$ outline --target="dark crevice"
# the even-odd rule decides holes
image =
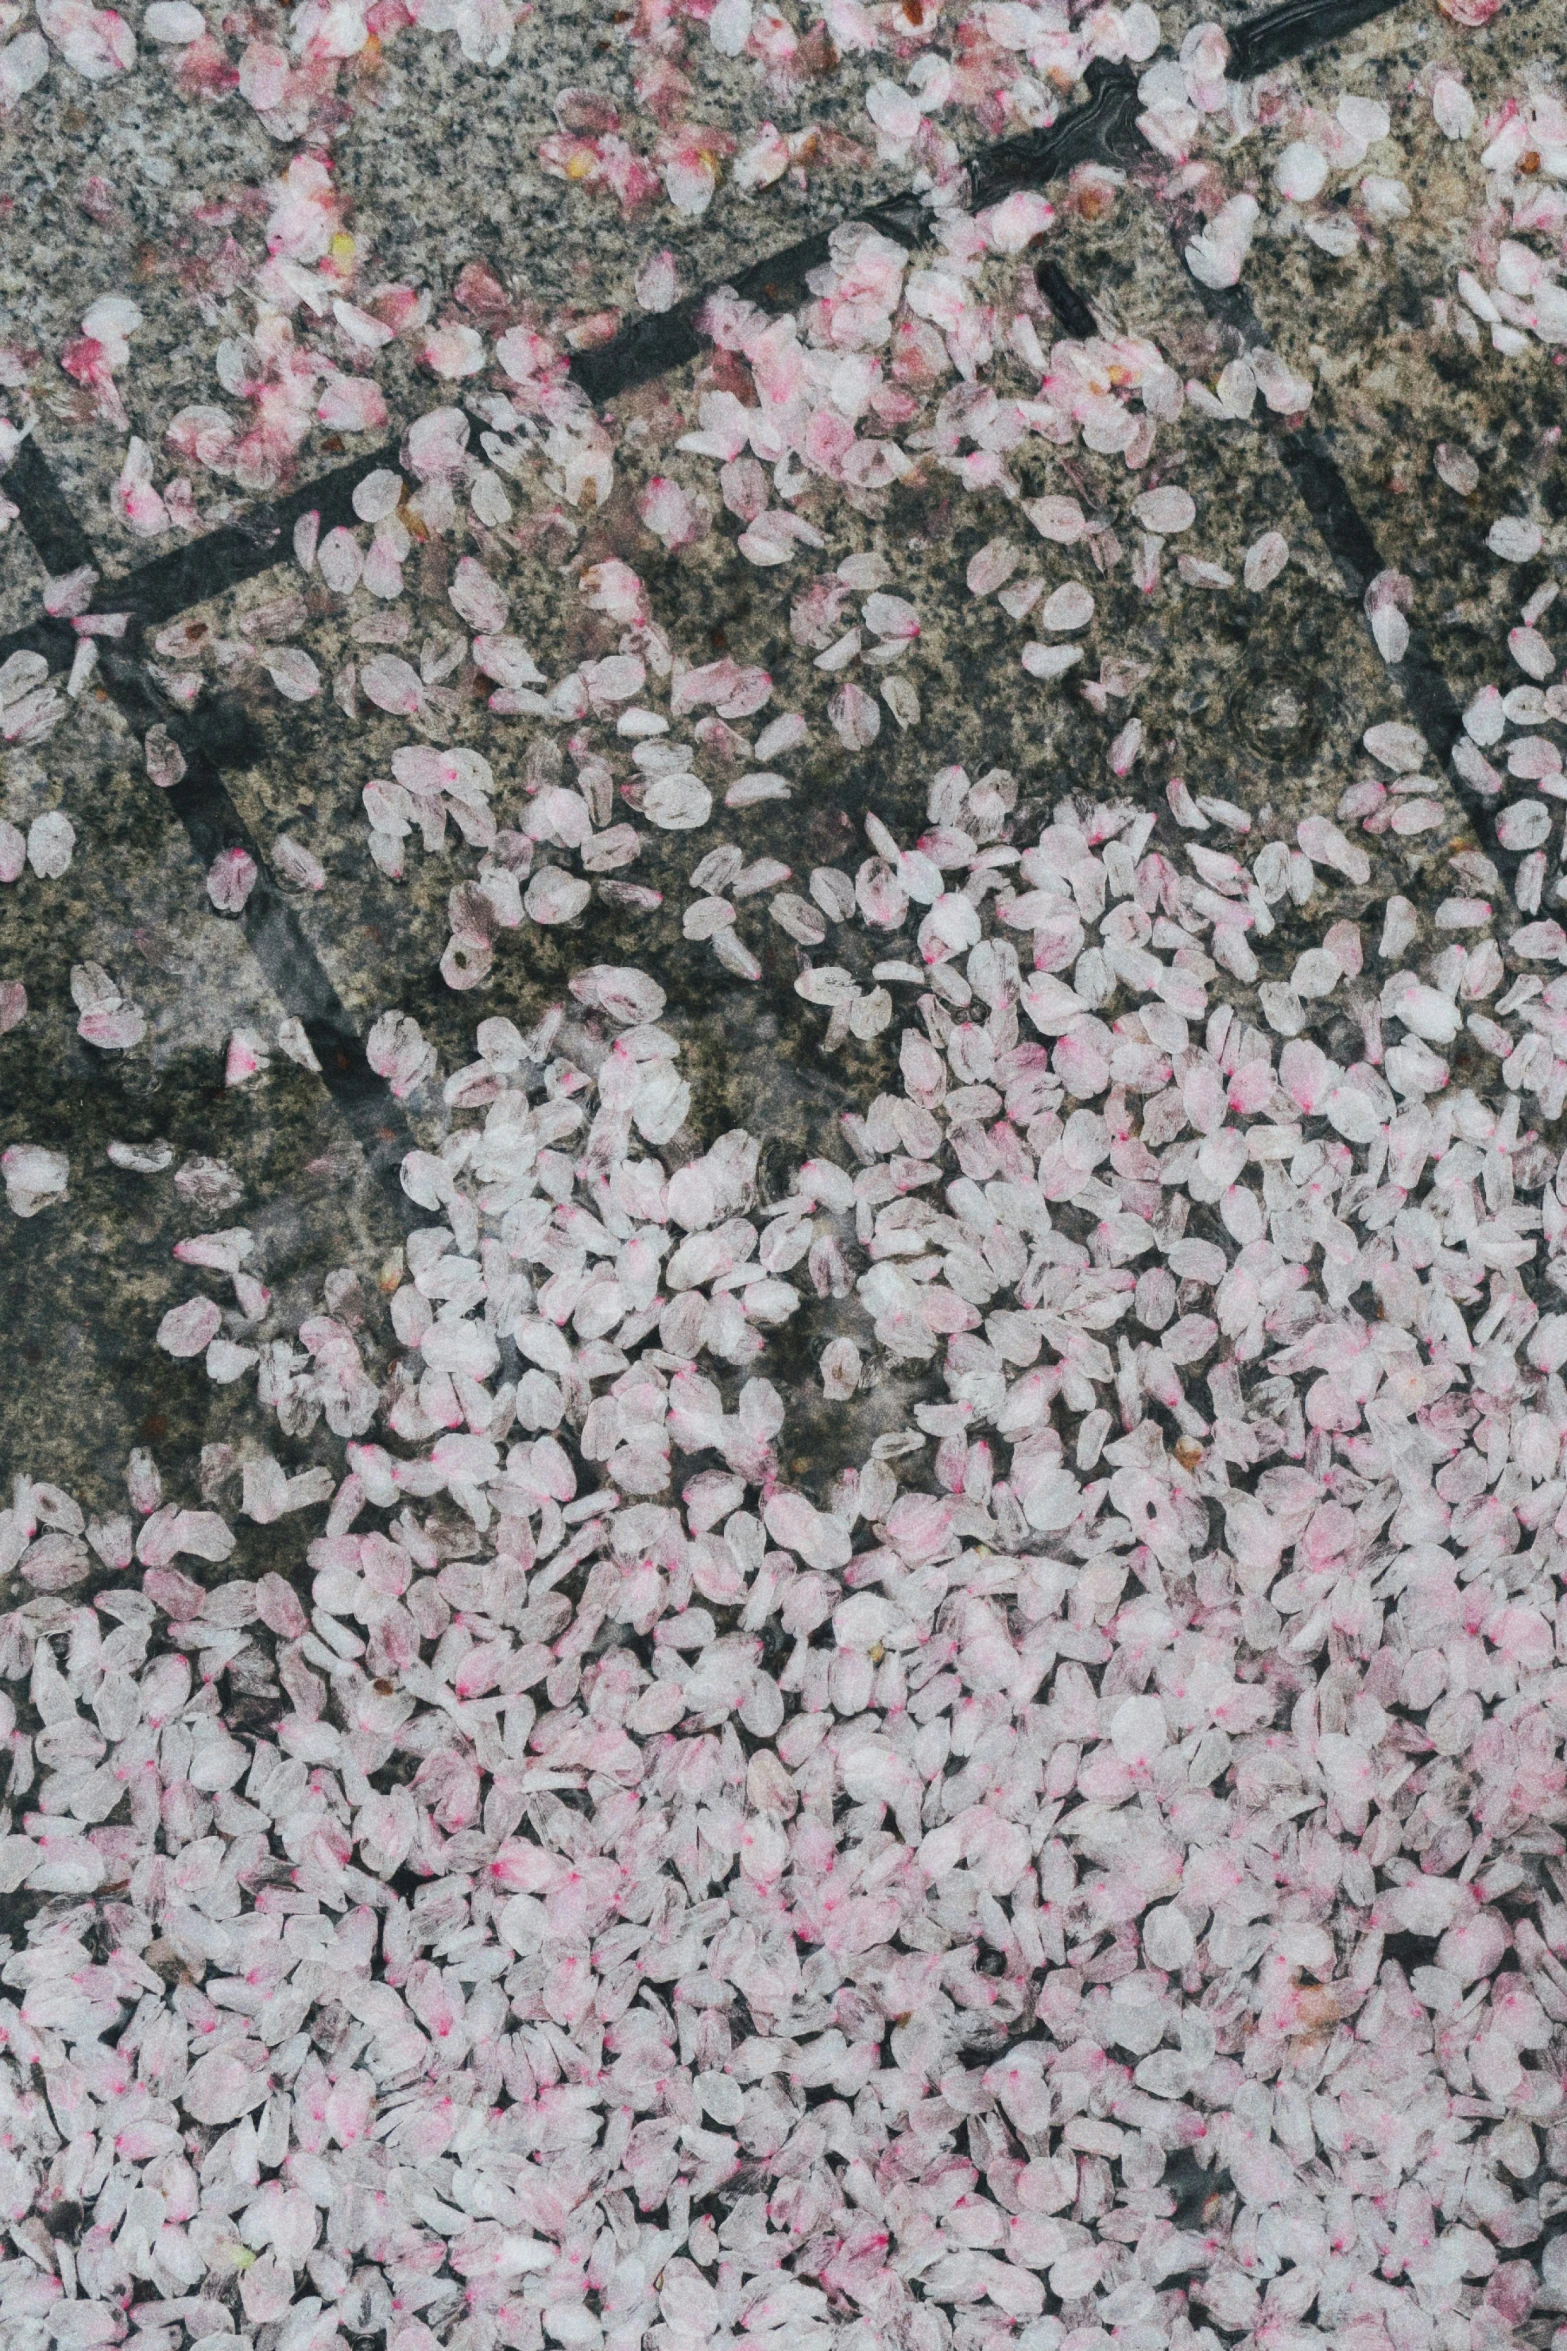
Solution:
[[[1276,70],[1282,64],[1326,46],[1388,12],[1389,0],[1283,0],[1283,4],[1230,28],[1228,74],[1234,80],[1248,80]]]
[[[706,346],[698,322],[713,290],[709,288],[665,311],[637,318],[610,342],[573,357],[571,376],[597,405],[696,358]],[[730,282],[739,297],[774,311],[790,310],[808,298],[808,275],[829,262],[831,231],[825,229],[740,271]],[[909,248],[919,242],[924,212],[918,198],[897,198],[858,217]]]
[[[203,712],[175,714],[156,692],[142,664],[129,654],[107,647],[99,673],[116,708],[141,740],[160,723],[184,760],[184,773],[165,795],[170,812],[182,826],[196,858],[204,868],[227,849],[242,848],[255,862],[258,877],[240,918],[249,945],[285,1013],[299,1019],[321,1066],[322,1080],[384,1189],[408,1219],[414,1214],[398,1180],[399,1162],[414,1142],[405,1115],[368,1064],[362,1039],[226,787],[222,767],[253,760],[258,748],[252,727],[222,701]],[[4,478],[40,560],[55,574],[96,562],[90,543],[75,523],[37,445],[27,442]],[[322,484],[270,511],[270,526],[250,532],[245,560],[256,573],[279,560],[275,551],[291,509],[303,512],[321,504]],[[180,607],[170,602],[175,574],[155,563],[150,605],[142,602],[138,575],[138,621],[165,617]],[[212,577],[231,585],[243,553],[234,533],[214,534]],[[350,513],[352,487],[376,459],[334,476],[336,500]],[[170,559],[187,567],[177,575],[195,598],[213,591],[197,583],[189,562],[201,554],[205,541]]]
[[[19,508],[23,526],[41,561],[53,577],[98,564],[90,543],[48,467],[34,438],[25,439],[4,475],[6,492]]]
[[[1347,589],[1359,604],[1372,581],[1389,568],[1331,450],[1327,435],[1317,426],[1270,416],[1267,421],[1273,447]],[[1470,819],[1485,850],[1505,877],[1516,869],[1520,856],[1503,848],[1496,835],[1497,807],[1449,766],[1462,732],[1462,711],[1421,625],[1411,618],[1407,648],[1400,662],[1386,664],[1388,675],[1435,758],[1445,782]],[[1270,339],[1247,294],[1240,287],[1213,289],[1191,281],[1206,312],[1237,334],[1247,349],[1270,347]],[[1178,248],[1185,241],[1185,225],[1171,225]]]
[[[1087,301],[1072,285],[1057,262],[1042,261],[1036,271],[1036,283],[1067,336],[1084,341],[1098,333],[1097,321]]]
[[[319,513],[321,534],[356,521],[352,494],[371,472],[399,467],[399,445],[392,443],[312,480],[269,506],[257,509],[237,523],[211,532],[152,561],[122,579],[102,582],[95,603],[111,608],[116,597],[132,599],[136,621],[142,629],[154,627],[291,559],[293,526],[308,512]]]

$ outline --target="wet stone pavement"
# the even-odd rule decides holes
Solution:
[[[34,1017],[5,1044],[5,1132],[61,1146],[73,1165],[73,1215],[8,1226],[0,1414],[13,1464],[79,1491],[109,1490],[132,1443],[182,1462],[243,1431],[245,1402],[149,1347],[175,1289],[169,1250],[191,1220],[173,1185],[110,1167],[105,1145],[156,1138],[234,1169],[233,1215],[256,1227],[283,1324],[336,1266],[373,1280],[403,1225],[322,1086],[282,1058],[249,1090],[223,1085],[223,1052],[236,1026],[275,1030],[285,1007],[232,920],[206,905],[200,861],[147,783],[139,740],[99,683],[46,745],[5,751],[5,816],[21,827],[57,808],[78,828],[78,853],[63,883],[24,877],[5,897],[6,970],[25,974]],[[867,808],[905,838],[922,826],[933,763],[1011,771],[1017,839],[1073,788],[1104,789],[1108,742],[1135,709],[1145,744],[1129,789],[1150,801],[1173,772],[1286,838],[1304,813],[1333,814],[1365,725],[1388,711],[1388,681],[1359,604],[1281,464],[1272,418],[1221,424],[1187,412],[1158,450],[1158,476],[1203,488],[1202,556],[1232,571],[1264,530],[1284,531],[1293,561],[1268,598],[1173,581],[1153,603],[1118,564],[1102,582],[1092,636],[1145,674],[1099,711],[1017,669],[1017,623],[962,583],[969,557],[1010,522],[1007,503],[918,472],[862,515],[835,515],[834,547],[886,556],[895,588],[919,607],[919,722],[852,753],[824,733],[788,767],[793,801],[746,811],[727,836],[793,866],[858,865]],[[216,676],[216,703],[238,746],[227,787],[255,839],[301,838],[332,879],[297,915],[360,1035],[385,1008],[418,1017],[447,1068],[462,1064],[477,1010],[532,1024],[577,964],[635,958],[665,984],[694,1087],[692,1136],[752,1127],[778,1180],[887,1080],[888,1042],[820,1050],[821,1015],[794,995],[797,944],[756,914],[744,926],[765,974],[754,986],[727,976],[680,940],[694,847],[683,834],[643,836],[636,881],[664,894],[654,913],[593,904],[578,930],[505,935],[482,998],[447,991],[439,972],[446,898],[461,859],[413,857],[395,885],[368,858],[358,795],[407,731],[393,717],[285,702],[256,669],[238,685]],[[1429,126],[1410,168],[1422,228],[1346,265],[1296,244],[1249,284],[1272,347],[1317,383],[1312,415],[1388,565],[1413,576],[1441,672],[1460,702],[1489,676],[1497,598],[1530,582],[1497,574],[1484,535],[1499,507],[1541,490],[1541,444],[1561,410],[1555,370],[1469,350],[1430,321],[1452,228],[1440,220],[1446,142]],[[436,173],[426,141],[452,105],[426,55],[398,109],[422,123],[412,143],[364,132],[364,191],[351,148],[337,166],[398,270],[453,273],[476,249],[535,300],[619,301],[646,239],[567,206],[548,182],[506,196],[477,229],[462,194],[499,174],[490,122],[464,119],[452,168]],[[725,533],[663,561],[634,526],[626,486],[601,514],[571,513],[527,550],[504,549],[513,624],[549,676],[618,636],[565,592],[570,569],[632,547],[680,656],[764,664],[779,708],[800,708],[816,679],[789,630],[792,577],[748,566]],[[120,267],[158,289],[172,318],[147,305],[134,391],[152,427],[196,374],[202,339],[149,250],[180,118],[102,126],[146,156],[141,239],[81,221],[66,161],[111,101],[61,92],[12,209],[8,326],[47,346]],[[1157,207],[1132,189],[1111,226],[1070,224],[1054,251],[1106,323],[1154,339],[1180,370],[1217,372],[1241,337],[1205,314]],[[331,676],[379,607],[302,583],[285,547],[275,568],[185,617],[232,645],[288,634]],[[106,565],[101,608],[140,553],[108,508],[114,442],[82,425],[61,378],[42,401],[37,445]],[[1026,496],[1072,488],[1125,539],[1138,482],[1118,459],[1037,448],[1016,465]],[[81,1044],[67,974],[86,957],[107,966],[148,1014],[146,1042],[117,1057]],[[1378,873],[1344,913],[1400,890],[1418,902],[1467,820],[1457,801],[1433,833],[1379,845]],[[529,763],[529,728],[488,719],[480,680],[461,694],[451,735],[492,757],[504,821]],[[1305,70],[1336,88],[1373,60],[1415,64],[1432,31],[1410,8]],[[446,550],[431,548],[408,592],[409,640],[451,636]],[[682,422],[672,385],[627,394],[632,441],[653,471]],[[851,1434],[824,1427],[800,1474],[824,1482],[908,1396],[898,1381]],[[43,571],[23,528],[2,551],[7,619],[32,618]],[[1437,440],[1461,440],[1485,460],[1485,496],[1455,497],[1432,468]],[[266,162],[223,145],[201,162],[216,184]],[[690,269],[722,275],[721,227],[703,222]],[[1050,586],[1077,563],[1046,540],[1028,551]],[[570,74],[554,18],[539,71]],[[1264,951],[1282,972],[1298,950],[1285,925]],[[411,422],[422,390],[387,390]],[[27,252],[52,227],[55,252]]]
[[[373,1329],[378,1265],[400,1242],[405,1215],[320,1079],[279,1057],[248,1087],[224,1085],[226,1042],[237,1027],[273,1033],[290,1006],[234,921],[208,905],[199,855],[145,776],[145,713],[94,679],[47,743],[4,751],[4,816],[17,827],[62,808],[78,834],[71,871],[57,882],[26,873],[4,896],[6,972],[25,976],[32,1015],[4,1044],[3,1130],[67,1152],[72,1215],[7,1223],[0,1423],[15,1468],[105,1495],[138,1441],[189,1471],[205,1445],[242,1439],[250,1405],[149,1344],[180,1283],[169,1250],[193,1220],[174,1186],[112,1166],[106,1145],[157,1139],[233,1171],[225,1214],[257,1229],[280,1328],[338,1267],[358,1276]],[[831,519],[834,554],[876,553],[919,614],[916,722],[849,752],[824,728],[787,763],[794,796],[741,813],[722,834],[795,870],[859,864],[866,810],[913,838],[937,764],[1008,771],[1019,841],[1071,791],[1105,789],[1108,745],[1134,711],[1145,743],[1124,789],[1159,810],[1169,776],[1247,809],[1260,834],[1289,837],[1302,814],[1333,815],[1367,724],[1401,708],[1355,592],[1280,457],[1281,424],[1262,408],[1238,423],[1187,412],[1161,431],[1155,474],[1200,492],[1200,556],[1234,574],[1262,532],[1282,531],[1293,559],[1267,596],[1168,579],[1153,599],[1131,579],[1132,500],[1146,485],[1118,457],[1024,445],[1013,470],[1024,497],[1072,493],[1119,541],[1084,649],[1135,666],[1136,684],[1096,707],[1018,668],[1019,623],[964,585],[969,558],[1018,519],[1006,496],[974,496],[930,466]],[[681,939],[690,875],[714,834],[644,833],[633,878],[663,898],[649,913],[595,902],[571,930],[503,933],[486,987],[458,995],[440,977],[447,892],[474,858],[412,854],[396,883],[373,865],[359,800],[408,730],[372,709],[284,701],[258,662],[229,662],[206,685],[205,734],[225,745],[224,780],[242,824],[264,846],[285,832],[323,862],[329,885],[290,904],[359,1036],[388,1008],[417,1018],[448,1070],[466,1060],[474,1018],[499,1012],[529,1027],[581,962],[635,959],[664,985],[694,1091],[689,1141],[741,1124],[762,1136],[775,1183],[885,1084],[896,1032],[822,1051],[822,1015],[794,992],[800,949],[751,902],[742,926],[763,976],[738,981]],[[1485,544],[1491,518],[1522,499],[1555,511],[1556,369],[1466,345],[1448,319],[1468,157],[1425,119],[1403,146],[1417,217],[1343,260],[1296,239],[1267,251],[1245,285],[1263,339],[1316,387],[1310,415],[1386,565],[1413,579],[1433,661],[1457,705],[1490,676],[1500,611],[1550,565],[1500,573]],[[105,286],[133,288],[142,315],[127,403],[148,440],[209,373],[228,319],[183,255],[197,187],[241,211],[276,152],[254,117],[187,106],[55,76],[13,161],[2,331],[18,349],[56,350]],[[585,11],[527,19],[499,83],[463,71],[431,44],[383,69],[386,86],[335,150],[355,229],[387,274],[440,288],[479,260],[543,311],[623,306],[654,235],[527,167],[555,89],[614,77]],[[737,553],[732,525],[669,557],[647,540],[623,477],[603,510],[561,508],[536,532],[475,535],[511,602],[511,626],[548,677],[612,646],[620,631],[571,592],[577,571],[612,554],[634,558],[678,657],[764,666],[776,709],[806,708],[821,684],[790,629],[793,571],[757,569]],[[1106,221],[1066,219],[1050,253],[1107,330],[1149,337],[1181,374],[1211,378],[1244,347],[1244,329],[1206,310],[1170,230],[1180,211],[1134,183]],[[374,597],[303,582],[284,535],[275,567],[181,613],[193,639],[258,650],[285,636],[332,677],[387,617]],[[58,369],[38,371],[36,446],[104,568],[99,609],[147,556],[111,501],[122,442]],[[763,207],[727,192],[679,241],[682,283],[710,281],[902,184],[863,165]],[[1297,69],[1308,96],[1417,72],[1444,48],[1445,21],[1411,6],[1363,28]],[[527,722],[493,720],[471,663],[451,675],[449,739],[483,748],[506,822],[538,753]],[[1350,915],[1398,890],[1420,903],[1470,819],[1456,797],[1434,830],[1378,844],[1372,881],[1337,892]],[[709,476],[670,446],[686,424],[691,370],[628,392],[614,410],[639,465]],[[86,958],[106,966],[148,1016],[144,1042],[111,1056],[79,1039],[68,973]],[[815,1486],[905,1412],[910,1388],[897,1379],[815,1430],[797,1472]],[[449,546],[416,548],[396,620],[404,644],[452,639]],[[0,615],[15,630],[34,622],[47,572],[22,526],[0,541]],[[1543,12],[1523,8],[1490,27],[1467,54],[1499,89],[1539,41]],[[1434,471],[1436,441],[1462,442],[1483,464],[1484,490],[1460,497]],[[386,436],[316,435],[291,488]],[[433,402],[407,364],[381,379],[393,420],[406,425]],[[1050,587],[1079,572],[1081,551],[1033,539],[1024,556]],[[1286,971],[1300,946],[1287,923],[1262,948],[1264,970]],[[148,649],[130,592],[130,634],[103,651],[127,665]],[[81,191],[109,165],[115,201],[93,219]],[[709,57],[710,109],[733,98],[730,62]],[[243,521],[248,503],[233,491],[210,502],[208,522]],[[406,1106],[424,1140],[442,1123],[434,1098]]]
[[[49,2088],[0,2281],[6,2351],[253,2333],[259,2350],[675,2350],[737,2339],[839,2351],[1567,2351],[1567,1870],[1561,1574],[1567,1537],[1562,782],[1567,120],[1561,0],[1300,9],[1290,61],[1242,85],[1196,9],[988,4],[389,0],[215,9],[0,0],[0,1433],[5,1738],[25,1749],[0,1827],[2,2065]],[[1141,132],[968,218],[962,158],[1104,95],[1111,74]],[[616,370],[633,334],[820,230],[827,257],[758,313],[719,292],[675,364]],[[122,2059],[159,2105],[141,2188],[112,2130],[69,2120]]]

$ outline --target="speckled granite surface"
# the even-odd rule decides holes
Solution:
[[[25,971],[39,1011],[4,1047],[6,1133],[50,1129],[81,1163],[75,1218],[6,1225],[8,1347],[0,1359],[0,1415],[13,1461],[69,1484],[110,1484],[138,1432],[192,1462],[244,1407],[150,1350],[182,1210],[102,1159],[106,1140],[155,1133],[226,1159],[244,1190],[234,1216],[279,1219],[278,1294],[338,1263],[368,1271],[396,1231],[316,1085],[284,1063],[260,1092],[224,1093],[220,1056],[232,1028],[277,1012],[234,927],[205,906],[189,847],[149,793],[123,723],[95,689],[66,733],[5,755],[3,814],[22,825],[49,805],[68,809],[82,846],[66,887],[23,879],[2,906],[8,970]],[[965,560],[1010,520],[1004,499],[971,497],[927,467],[869,505],[844,543],[885,551],[921,616],[919,727],[852,755],[819,735],[792,805],[749,812],[730,831],[797,866],[854,858],[863,809],[912,828],[938,759],[1013,771],[1024,813],[1102,775],[1105,743],[1134,706],[1148,733],[1144,768],[1241,802],[1278,829],[1339,799],[1349,747],[1386,698],[1380,660],[1260,421],[1216,425],[1191,412],[1162,433],[1153,478],[1189,483],[1204,506],[1203,554],[1231,568],[1264,529],[1283,530],[1295,559],[1268,599],[1170,582],[1150,600],[1119,565],[1102,583],[1090,646],[1147,666],[1134,703],[1044,694],[1015,667],[1016,625],[963,587]],[[1442,666],[1460,703],[1485,676],[1500,596],[1526,592],[1533,574],[1501,576],[1484,549],[1488,518],[1517,490],[1560,496],[1539,455],[1561,412],[1558,369],[1466,348],[1444,324],[1472,197],[1458,151],[1416,112],[1399,140],[1418,215],[1347,260],[1329,260],[1298,235],[1258,246],[1246,285],[1275,348],[1316,383],[1313,411],[1388,562],[1414,579]],[[126,89],[55,76],[9,133],[0,341],[51,355],[106,287],[131,292],[145,315],[126,386],[130,425],[152,441],[177,407],[209,395],[217,345],[245,319],[230,255],[280,151],[248,108],[198,107],[174,93],[160,59]],[[334,165],[368,272],[444,291],[477,259],[546,312],[623,306],[655,228],[539,173],[535,151],[563,86],[624,94],[625,68],[591,10],[555,6],[526,18],[505,71],[479,75],[435,42],[390,49],[353,96]],[[343,998],[363,1024],[390,1005],[415,1013],[455,1067],[476,1011],[439,979],[449,865],[430,859],[394,887],[367,857],[358,794],[401,737],[397,720],[281,705],[262,676],[234,691],[263,748],[233,783],[242,812],[263,839],[286,827],[326,863],[332,887],[302,915]],[[794,944],[764,922],[752,926],[767,977],[754,989],[694,962],[679,937],[691,843],[654,833],[634,871],[665,903],[633,926],[637,955],[664,980],[697,1070],[698,1132],[728,1121],[765,1133],[777,1172],[886,1074],[875,1047],[820,1054],[818,1017],[793,994]],[[502,559],[516,626],[548,673],[612,644],[616,632],[563,591],[563,567],[620,553],[639,564],[682,656],[762,662],[775,675],[777,707],[801,707],[812,658],[788,633],[792,574],[748,566],[725,533],[670,559],[648,545],[625,476],[611,504]],[[1109,326],[1153,339],[1180,372],[1213,376],[1234,344],[1204,313],[1158,207],[1132,186],[1106,221],[1066,222],[1051,249]],[[863,155],[752,199],[724,189],[701,222],[676,229],[684,283],[701,282],[900,183]],[[87,396],[46,358],[37,374],[40,445],[113,576],[142,553],[110,505],[124,438],[96,422]],[[1452,27],[1411,5],[1300,68],[1307,95],[1405,81],[1453,48]],[[482,1007],[527,1021],[556,991],[568,962],[627,952],[625,923],[598,907],[564,948],[545,932],[505,938]],[[147,1043],[121,1058],[78,1041],[66,976],[87,955],[116,971],[149,1012]],[[1132,545],[1129,499],[1147,484],[1115,459],[1038,447],[1016,469],[1027,491],[1076,488]],[[1469,38],[1463,58],[1482,103],[1539,53],[1551,10],[1523,7]],[[331,675],[371,602],[311,590],[296,638]],[[657,383],[620,403],[647,466],[669,463],[686,418]],[[42,568],[20,529],[0,540],[0,620],[16,626],[35,612]],[[759,111],[749,73],[705,51],[704,111],[742,133]],[[196,615],[227,636],[300,585],[287,566]],[[450,630],[444,563],[435,552],[412,572],[412,641]],[[1432,470],[1437,440],[1463,440],[1484,465],[1484,496],[1458,498]],[[864,127],[853,65],[810,97],[813,119]],[[522,757],[477,705],[457,730],[499,758],[504,801]],[[395,425],[412,420],[431,397],[407,364],[381,375]],[[1407,845],[1411,896],[1463,824],[1455,804],[1450,827]],[[1046,580],[1077,570],[1076,552],[1034,543]],[[300,456],[305,480],[346,445],[319,433]],[[244,513],[244,498],[206,485],[208,521]],[[1264,952],[1282,969],[1295,949],[1285,928]],[[1296,697],[1299,726],[1277,724],[1280,688]],[[1019,265],[990,265],[998,295]]]

